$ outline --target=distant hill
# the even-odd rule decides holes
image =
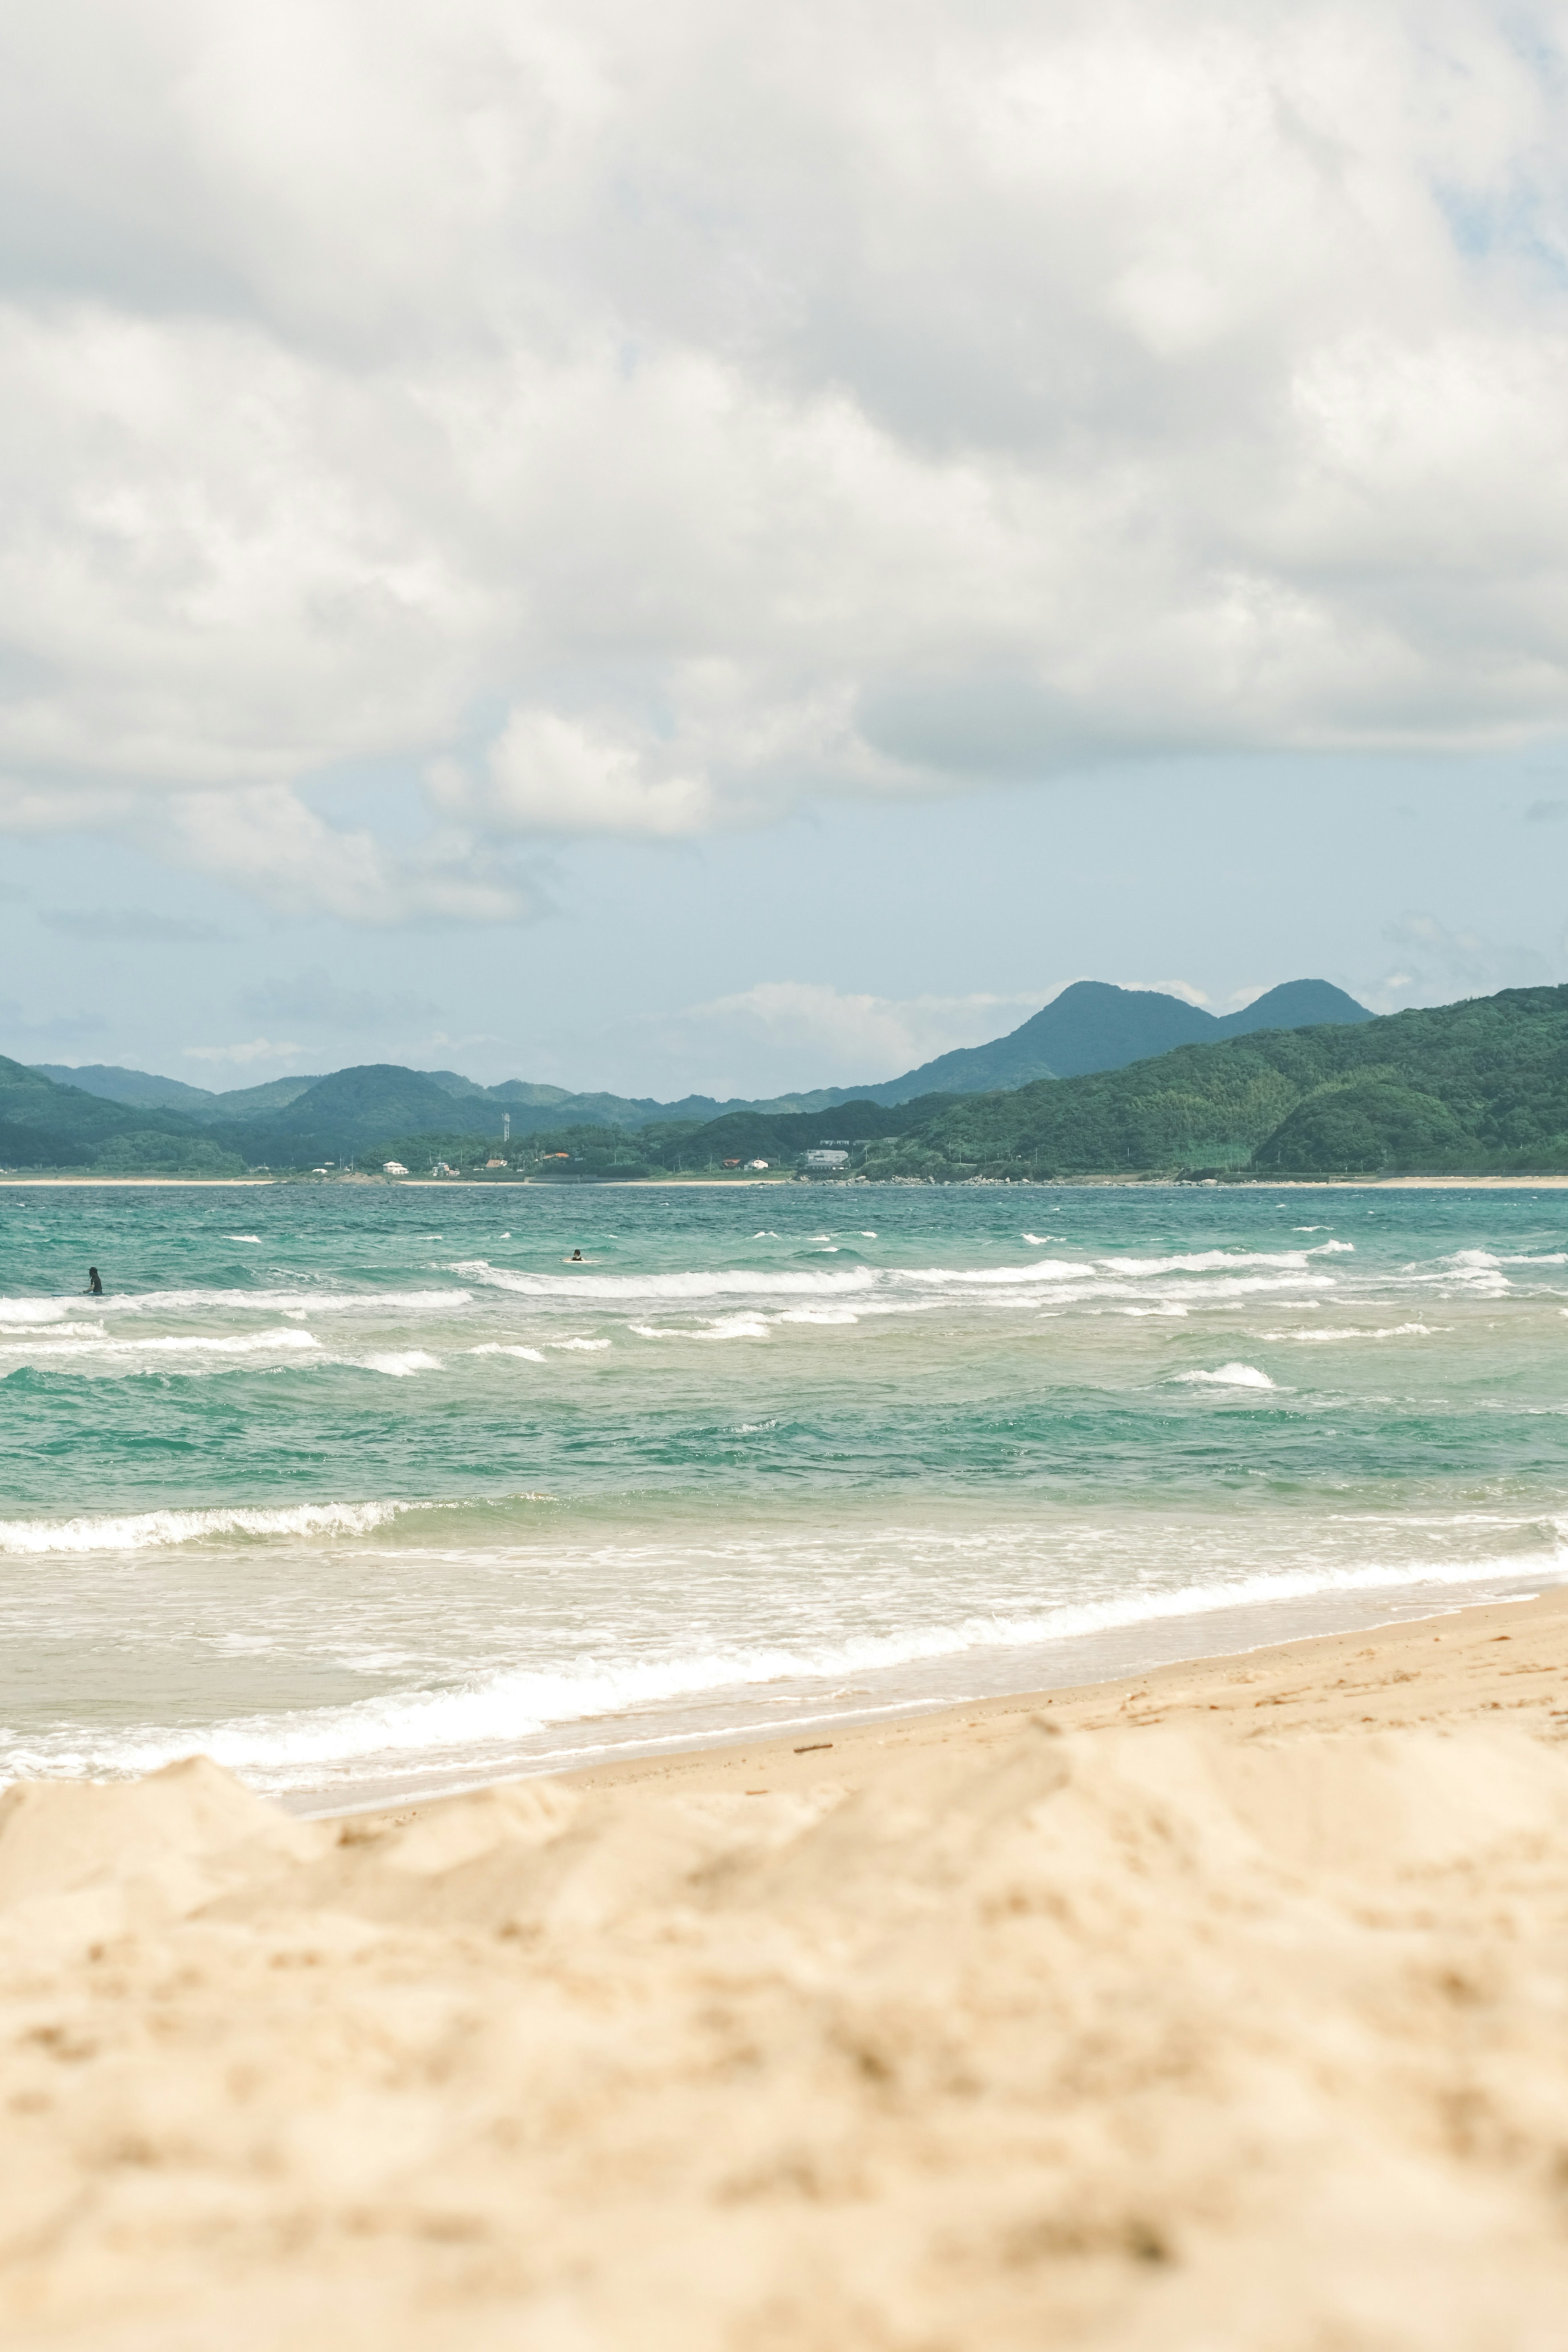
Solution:
[[[1291,1029],[1324,1024],[1362,1024],[1376,1017],[1345,992],[1322,980],[1303,980],[1279,984],[1240,1013],[1220,1018],[1172,995],[1088,981],[1074,983],[1013,1033],[984,1045],[952,1051],[891,1081],[858,1090],[865,1098],[890,1104],[936,1091],[974,1093],[1013,1088],[1043,1079],[1080,1076],[1125,1066],[1187,1044],[1205,1043],[1261,1030]]]
[[[132,1106],[110,1100],[74,1086],[61,1085],[5,1057],[0,1057],[0,1169],[94,1169],[106,1173],[187,1173],[214,1175],[243,1173],[244,1160],[209,1139],[182,1114],[157,1105]]]
[[[205,1122],[251,1116],[282,1108],[319,1082],[315,1076],[297,1076],[276,1079],[254,1087],[223,1092],[196,1087],[182,1081],[117,1066],[70,1066],[33,1065],[31,1070],[60,1085],[76,1087],[98,1097],[126,1105],[171,1108]]]
[[[1568,1169],[1568,987],[1510,991],[1442,1008],[1409,1011],[1373,1022],[1248,1033],[1215,1045],[1187,1045],[1138,1065],[963,1099],[945,1107],[900,1139],[866,1148],[865,1173],[938,1177],[1247,1171],[1283,1176],[1418,1172],[1528,1173]]]
[[[500,1139],[505,1115],[516,1139],[595,1125],[640,1129],[658,1122],[707,1123],[725,1117],[807,1117],[854,1102],[897,1106],[931,1095],[985,1092],[1125,1066],[1179,1045],[1264,1029],[1371,1021],[1372,1013],[1330,982],[1307,979],[1278,986],[1241,1013],[1218,1018],[1172,996],[1091,982],[1076,982],[1012,1034],[980,1047],[955,1050],[892,1080],[855,1087],[826,1087],[755,1100],[692,1096],[668,1102],[511,1079],[489,1087],[447,1069],[422,1073],[395,1065],[361,1066],[322,1076],[295,1076],[221,1093],[116,1066],[33,1066],[37,1074],[125,1106],[175,1110],[220,1134],[226,1147],[252,1160],[288,1165],[353,1157],[392,1138],[473,1135]]]
[[[1247,1026],[1214,1043],[1184,1044],[1135,1064],[976,1094],[955,1092],[891,1105],[862,1097],[808,1111],[730,1107],[715,1117],[647,1120],[634,1141],[616,1120],[561,1118],[563,1107],[596,1098],[565,1096],[553,1108],[564,1161],[539,1162],[542,1143],[513,1132],[513,1167],[569,1177],[724,1166],[754,1157],[786,1166],[801,1150],[843,1138],[856,1173],[951,1181],[972,1178],[1225,1172],[1313,1176],[1419,1171],[1518,1174],[1568,1170],[1568,987],[1510,991],[1447,1007],[1291,1029]],[[494,1149],[500,1115],[489,1089],[458,1093],[431,1075],[376,1065],[332,1074],[267,1115],[202,1123],[164,1106],[118,1103],[0,1058],[0,1167],[97,1168],[107,1172],[232,1173],[259,1162],[284,1169],[395,1155],[414,1167],[422,1152],[470,1166]],[[1267,1013],[1265,1000],[1231,1021],[1253,1024]],[[547,1121],[552,1106],[534,1103],[518,1111]]]
[[[131,1106],[180,1109],[198,1118],[204,1107],[221,1099],[216,1095],[178,1080],[115,1066],[70,1066],[33,1065],[31,1070],[60,1086],[76,1088],[99,1097]]]

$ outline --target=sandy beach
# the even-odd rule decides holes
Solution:
[[[0,2315],[9,2344],[127,2352],[289,2346],[293,2352],[613,2352],[1073,2347],[1550,2352],[1568,2344],[1568,1595],[1162,1671],[1135,1683],[992,1704],[816,1742],[708,1752],[341,1822],[289,1819],[200,1759],[133,1785],[19,1784],[0,1800],[0,1964],[6,2055]]]

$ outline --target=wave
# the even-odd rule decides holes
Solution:
[[[369,1533],[407,1510],[430,1507],[389,1501],[183,1510],[169,1509],[107,1517],[81,1517],[67,1520],[0,1521],[0,1555],[17,1556],[140,1550],[178,1545],[226,1535],[269,1536],[349,1535]]]
[[[1213,1370],[1196,1370],[1173,1376],[1175,1382],[1189,1384],[1208,1384],[1259,1390],[1274,1390],[1277,1384],[1268,1374],[1258,1368],[1237,1361],[1231,1361]]]
[[[216,1312],[248,1315],[282,1313],[293,1317],[332,1315],[438,1312],[468,1304],[472,1293],[453,1287],[416,1290],[340,1290],[303,1283],[296,1289],[182,1289],[106,1296],[93,1300],[93,1313],[133,1317],[153,1314],[180,1318]],[[6,1305],[0,1301],[0,1320],[7,1319]]]
[[[1449,1327],[1433,1327],[1418,1322],[1408,1322],[1397,1326],[1374,1328],[1348,1327],[1331,1330],[1290,1331],[1261,1334],[1268,1340],[1300,1344],[1335,1344],[1341,1341],[1382,1340],[1395,1337],[1437,1335]]]
[[[130,1339],[68,1331],[48,1341],[40,1351],[37,1345],[26,1352],[41,1353],[43,1361],[88,1353],[118,1356],[193,1351],[233,1356],[274,1349],[313,1350],[321,1344],[309,1333],[291,1328],[247,1336],[205,1337],[191,1335],[163,1336]],[[7,1353],[22,1351],[27,1344],[20,1341],[0,1350]]]
[[[483,1260],[460,1262],[450,1270],[466,1279],[528,1297],[553,1300],[592,1298],[616,1302],[696,1299],[743,1296],[833,1295],[870,1289],[878,1277],[868,1269],[848,1269],[839,1272],[735,1269],[695,1270],[638,1276],[539,1276],[495,1268]]]
[[[711,1341],[737,1339],[766,1339],[769,1335],[769,1319],[760,1315],[737,1314],[733,1316],[716,1319],[704,1326],[674,1328],[634,1323],[630,1328],[638,1336],[652,1339],[684,1339]]]
[[[218,1763],[298,1782],[312,1773],[378,1759],[468,1760],[482,1770],[487,1755],[549,1727],[785,1680],[826,1679],[1010,1649],[1313,1598],[1470,1585],[1494,1576],[1562,1578],[1568,1558],[1560,1545],[1550,1553],[1526,1558],[1266,1571],[1226,1583],[1194,1583],[1007,1616],[980,1613],[902,1633],[852,1635],[817,1644],[734,1645],[659,1659],[584,1659],[569,1667],[503,1669],[461,1687],[384,1696],[307,1714],[241,1717],[203,1732],[200,1744]],[[192,1732],[158,1729],[71,1762],[70,1768],[140,1774],[192,1749]],[[64,1759],[17,1758],[9,1769],[60,1771]]]
[[[412,1377],[422,1371],[441,1369],[441,1360],[422,1349],[374,1351],[359,1360],[360,1367],[389,1377],[401,1378]]]
[[[490,1342],[476,1346],[466,1352],[478,1357],[502,1356],[521,1359],[542,1363],[547,1360],[542,1350],[526,1346]]]

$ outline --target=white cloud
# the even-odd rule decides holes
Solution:
[[[1563,963],[1562,951],[1555,960],[1525,944],[1495,940],[1472,927],[1455,929],[1430,911],[1411,910],[1384,928],[1383,940],[1396,951],[1400,964],[1362,992],[1363,1001],[1379,1013],[1400,1009],[1402,1004],[1488,994],[1505,987],[1555,984]]]
[[[208,1063],[247,1066],[259,1062],[286,1059],[299,1055],[304,1050],[298,1042],[274,1042],[261,1037],[250,1041],[223,1045],[192,1045],[182,1049],[185,1058]]]
[[[780,1087],[873,1083],[902,1073],[956,1046],[982,1044],[1015,1027],[1045,1000],[1041,995],[920,996],[899,1000],[840,990],[827,983],[777,980],[690,1008],[684,1017],[691,1050],[713,1062],[723,1055],[740,1067],[763,1067],[773,1074],[764,1082]],[[708,1091],[736,1091],[729,1085]]]
[[[538,904],[518,856],[561,832],[679,836],[765,819],[805,795],[931,793],[1133,751],[1502,742],[1568,722],[1568,107],[1562,0],[1078,0],[801,5],[763,16],[688,0],[650,14],[624,0],[61,0],[0,27],[0,123],[13,193],[1,275],[0,825],[108,828],[286,907],[362,919],[510,919]],[[374,762],[396,782],[385,822],[332,823],[320,782]],[[422,788],[430,830],[411,846],[400,809]]]

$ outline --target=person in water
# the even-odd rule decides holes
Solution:
[[[574,1248],[570,1262],[578,1263],[583,1262],[583,1255],[580,1248]]]
[[[98,1269],[94,1266],[89,1266],[87,1292],[83,1295],[96,1296],[102,1295],[103,1286]]]

